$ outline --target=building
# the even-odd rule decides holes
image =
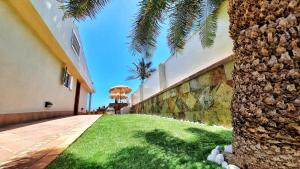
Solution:
[[[87,109],[87,103],[91,94],[95,91],[88,71],[81,42],[79,33],[72,19],[63,19],[63,9],[61,9],[62,3],[57,0],[2,0],[0,3],[0,64],[0,126],[42,119],[84,113]]]

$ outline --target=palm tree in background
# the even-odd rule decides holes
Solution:
[[[233,76],[234,84],[234,93],[231,105],[233,124],[233,141],[234,155],[230,159],[240,166],[246,169],[300,169],[300,145],[300,69],[300,4],[299,0],[229,0],[230,34],[234,43],[234,59],[235,63]],[[131,50],[150,57],[156,45],[156,41],[160,28],[160,24],[167,19],[171,22],[168,36],[168,43],[173,53],[183,48],[187,38],[192,31],[199,30],[203,47],[212,45],[215,36],[216,24],[216,15],[222,0],[141,0],[139,4],[140,8],[131,34]],[[92,17],[107,4],[109,0],[67,0],[65,4],[66,17],[71,16],[79,20],[88,16]]]
[[[156,71],[156,69],[152,68],[151,69],[152,63],[153,62],[146,62],[144,58],[142,58],[135,63],[132,63],[134,67],[133,68],[129,68],[129,71],[132,75],[127,78],[127,80],[130,80],[137,79],[141,80],[142,85],[145,80],[150,77],[152,73]]]
[[[151,69],[152,63],[153,62],[146,62],[144,58],[142,58],[135,63],[132,63],[134,67],[133,68],[129,68],[129,71],[132,75],[127,78],[127,80],[130,80],[137,79],[141,80],[141,85],[140,96],[142,100],[144,98],[143,85],[145,80],[150,77],[152,73],[156,71],[156,69],[152,68]],[[142,103],[140,111],[143,112],[144,112],[144,103]]]

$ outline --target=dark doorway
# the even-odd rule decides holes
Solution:
[[[79,104],[80,96],[80,91],[81,85],[79,81],[77,81],[76,90],[75,96],[74,111],[74,115],[78,115]]]

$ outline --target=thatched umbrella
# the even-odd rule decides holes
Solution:
[[[122,85],[117,85],[119,86],[115,86],[111,88],[110,88],[109,92],[111,93],[122,94],[127,94],[131,92],[132,90],[130,87]]]

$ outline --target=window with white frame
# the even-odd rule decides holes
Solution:
[[[67,68],[65,68],[63,76],[63,85],[69,89],[72,90],[73,82],[73,76],[68,72]]]
[[[79,41],[75,33],[74,34],[74,30],[72,33],[71,42],[72,47],[75,53],[79,56],[80,54],[80,47],[81,49]]]

